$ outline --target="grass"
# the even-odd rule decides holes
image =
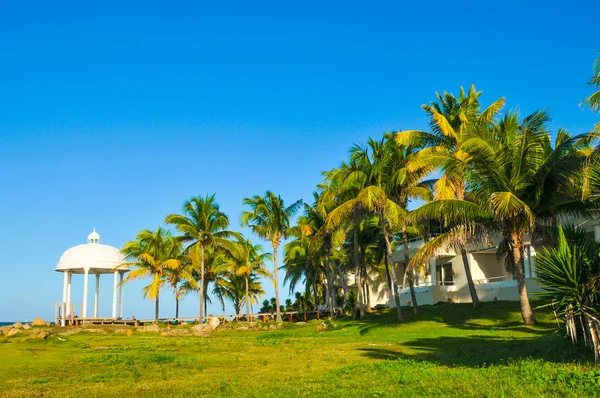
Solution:
[[[541,310],[535,311],[540,323],[533,328],[521,323],[518,303],[486,303],[478,311],[465,304],[446,304],[422,308],[422,314],[415,316],[405,308],[406,324],[396,325],[393,312],[369,315],[362,321],[347,319],[328,321],[328,330],[316,332],[319,321],[302,324],[287,324],[279,330],[236,330],[244,325],[227,324],[208,337],[181,335],[164,337],[159,334],[134,332],[133,336],[115,334],[107,326],[106,333],[80,333],[62,337],[55,333],[45,341],[20,335],[10,338],[0,337],[0,396],[167,396],[171,397],[186,396],[434,396],[458,397],[483,396],[600,396],[600,370],[584,347],[571,345],[556,328],[556,324],[549,314]]]

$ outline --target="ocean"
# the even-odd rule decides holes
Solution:
[[[0,322],[0,327],[5,326],[9,326],[15,323],[13,322]]]

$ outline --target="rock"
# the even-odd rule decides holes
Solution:
[[[269,330],[277,330],[278,328],[275,324],[271,324],[270,326],[269,324]]]
[[[219,318],[210,316],[207,323],[208,324],[211,330],[213,330],[217,329],[220,324],[220,322]]]
[[[137,331],[144,332],[160,332],[159,326],[156,324],[151,324],[153,325],[145,326],[141,326],[136,328]]]
[[[23,327],[23,329],[27,330],[31,328],[31,325],[28,324],[24,324]]]
[[[19,330],[15,328],[12,328],[12,330],[11,328],[9,332],[8,330],[7,337],[11,337],[17,334],[18,332],[19,334]]]
[[[38,338],[42,339],[43,340],[47,339],[47,338],[49,335],[49,333],[45,331],[43,331],[38,334]]]
[[[192,333],[197,336],[204,336],[209,335],[212,329],[207,325],[200,324],[193,326],[191,329]]]
[[[19,329],[23,327],[22,323],[21,322],[17,322],[13,324],[12,327],[12,328]]]
[[[0,334],[2,334],[6,335],[12,328],[11,326],[2,326],[4,327],[0,327]]]
[[[329,326],[325,323],[324,322],[320,323],[317,327],[317,332],[320,332],[326,330],[328,327]]]
[[[117,329],[113,332],[116,334],[123,334],[127,336],[131,336],[133,334],[131,329]]]
[[[185,329],[173,329],[175,330],[171,330],[171,334],[176,335],[190,334],[189,333],[189,331]]]
[[[34,326],[48,326],[48,325],[42,318],[38,317],[36,318],[35,318],[31,325]]]

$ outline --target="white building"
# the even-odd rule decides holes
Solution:
[[[415,291],[418,305],[431,305],[441,302],[470,303],[472,301],[469,291],[462,256],[450,248],[443,248],[434,255],[424,271],[429,275],[424,279],[418,275],[415,281]],[[497,259],[496,251],[502,236],[498,235],[490,237],[487,243],[468,253],[468,259],[473,280],[480,301],[519,301],[517,282],[513,275],[507,272],[502,261]],[[529,235],[524,237],[524,273],[527,292],[530,297],[541,290],[535,277],[535,262],[536,248],[531,244]],[[382,276],[370,272],[370,295],[371,305],[383,304],[395,307],[395,301],[389,292],[388,285]],[[403,283],[404,263],[404,245],[400,242],[393,253],[393,259],[396,264],[397,273],[395,282],[398,286],[401,304],[405,305],[411,302],[411,298],[409,286]],[[576,223],[584,229],[590,239],[600,240],[600,220],[580,220]],[[413,256],[424,243],[423,238],[416,238],[409,241],[409,255]],[[353,275],[348,282],[356,287]]]

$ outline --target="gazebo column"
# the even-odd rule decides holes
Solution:
[[[113,296],[112,319],[117,317],[117,293],[118,275],[118,271],[114,271]]]
[[[119,271],[119,318],[122,318],[123,316],[123,281],[124,271]]]
[[[67,317],[72,315],[71,306],[71,297],[72,277],[72,273],[71,271],[67,271],[68,277],[67,288],[67,292],[66,306],[67,308],[66,313]]]
[[[66,317],[66,307],[67,309],[66,303],[67,299],[68,279],[68,272],[63,272],[64,277],[62,278],[64,279],[63,286],[63,294],[61,306],[61,317],[64,318]]]
[[[95,293],[94,312],[94,317],[97,318],[98,316],[99,295],[99,290],[100,276],[99,272],[95,274],[96,278],[96,288]]]
[[[87,304],[88,292],[89,268],[85,268],[84,271],[84,291],[83,302],[82,315],[81,313],[82,318],[86,318],[87,316]]]

